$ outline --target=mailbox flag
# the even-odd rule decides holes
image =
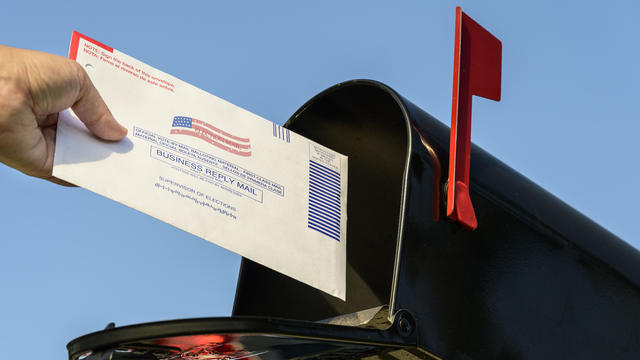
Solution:
[[[457,6],[456,17],[452,114],[447,204],[447,216],[459,222],[465,227],[474,230],[478,225],[468,191],[469,182],[471,113],[472,95],[482,96],[496,101],[500,101],[501,89],[501,60],[502,44],[499,40],[463,12]]]

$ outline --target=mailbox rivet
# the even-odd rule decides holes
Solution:
[[[410,315],[409,315],[404,312],[398,314],[397,328],[400,334],[400,335],[405,336],[405,337],[410,335],[413,331],[413,321],[410,317]]]

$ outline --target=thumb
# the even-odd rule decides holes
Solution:
[[[91,132],[102,139],[114,141],[120,140],[125,137],[128,130],[116,121],[98,92],[83,68],[79,65],[80,73],[80,89],[78,97],[76,101],[71,107],[75,113]]]

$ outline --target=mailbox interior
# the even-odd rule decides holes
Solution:
[[[324,91],[309,101],[294,114],[285,126],[293,131],[332,149],[348,156],[347,253],[347,284],[346,301],[340,300],[247,259],[242,260],[235,301],[233,315],[266,316],[315,321],[389,304],[392,288],[397,244],[402,216],[401,210],[406,166],[408,162],[409,131],[406,113],[396,94],[384,85],[371,81],[356,81],[341,84]]]

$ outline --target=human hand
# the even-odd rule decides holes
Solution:
[[[92,133],[105,140],[116,141],[126,137],[127,129],[117,123],[81,65],[69,59],[46,53],[8,47],[0,45],[0,161],[26,174],[62,184],[66,183],[52,176],[53,163],[58,115],[60,111],[71,108]]]

